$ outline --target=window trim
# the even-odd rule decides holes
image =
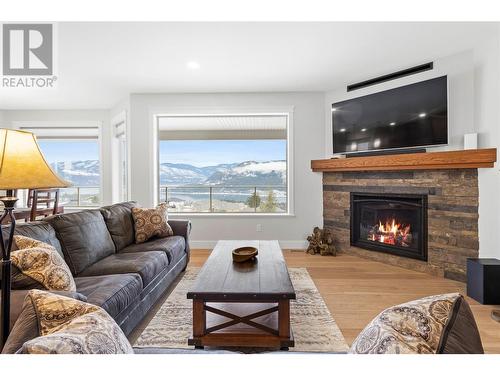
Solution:
[[[283,213],[250,213],[246,212],[240,213],[236,212],[226,213],[202,212],[196,213],[192,212],[179,213],[173,212],[168,215],[179,218],[188,216],[191,217],[288,217],[295,217],[294,190],[294,170],[293,149],[294,141],[293,136],[294,114],[294,106],[273,106],[271,107],[241,107],[185,108],[173,108],[152,114],[152,118],[154,126],[153,136],[154,168],[153,185],[155,190],[154,197],[155,206],[160,201],[159,180],[160,167],[159,142],[159,118],[163,117],[204,116],[229,116],[227,115],[242,116],[275,115],[283,115],[287,116],[287,127],[286,131],[287,137],[287,158],[286,162],[287,172],[286,176],[287,192],[287,212]]]
[[[130,138],[130,124],[127,111],[123,110],[113,117],[110,122],[111,140],[111,182],[112,188],[111,190],[112,202],[121,202],[123,198],[120,191],[121,178],[119,174],[121,168],[118,164],[120,158],[119,154],[120,150],[120,135],[125,138],[126,170],[125,169],[126,177],[126,201],[129,201],[131,196],[131,160],[130,149],[131,149],[129,140]],[[123,132],[119,135],[116,134],[116,130],[121,125],[123,125]]]

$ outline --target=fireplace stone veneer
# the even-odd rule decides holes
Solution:
[[[340,172],[323,172],[323,207],[324,227],[332,230],[337,251],[356,255],[398,266],[460,281],[466,281],[466,259],[478,257],[479,246],[478,233],[478,176],[477,169],[452,169],[446,170]],[[392,254],[364,249],[351,245],[351,193],[367,194],[410,195],[423,195],[427,197],[427,261],[398,256]]]

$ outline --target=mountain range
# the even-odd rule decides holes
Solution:
[[[189,164],[167,163],[160,164],[160,185],[199,185],[197,184],[248,186],[281,185],[286,185],[286,161],[282,160],[260,162],[254,161],[247,161],[239,163],[221,164],[212,166],[198,167]]]
[[[100,185],[100,164],[98,160],[81,160],[83,161],[59,162],[50,163],[51,168],[62,178],[70,182],[75,186],[90,187],[88,186],[99,187]]]
[[[214,166],[198,167],[189,164],[175,163],[160,163],[160,185],[179,186],[207,184],[214,185],[258,186],[279,185],[286,185],[286,161],[281,160],[263,162],[249,161],[238,163],[219,164]],[[50,163],[52,168],[59,176],[77,186],[99,186],[100,182],[100,168],[98,160],[81,160],[83,161],[61,162]]]

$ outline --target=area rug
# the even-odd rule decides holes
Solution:
[[[326,305],[309,274],[305,268],[290,268],[289,273],[296,292],[297,299],[291,302],[291,324],[296,346],[289,351],[302,352],[319,352],[342,353],[348,351],[348,346],[338,326],[330,314]],[[187,349],[194,349],[187,345],[187,341],[192,332],[192,301],[186,298],[186,294],[199,272],[199,268],[188,268],[182,279],[169,296],[134,344],[134,347],[144,347]]]

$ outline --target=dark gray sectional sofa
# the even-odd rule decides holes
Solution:
[[[17,225],[16,234],[27,236],[53,245],[66,261],[74,277],[77,288],[77,298],[102,307],[115,319],[125,333],[129,334],[144,317],[152,306],[186,267],[189,260],[189,242],[190,222],[186,220],[168,220],[175,234],[171,237],[154,239],[141,244],[134,244],[134,227],[131,211],[134,201],[90,210],[53,216],[40,221]],[[13,290],[11,316],[12,325],[19,314],[27,289],[42,287],[34,282],[29,285],[19,285],[16,281],[16,272],[13,271]]]

